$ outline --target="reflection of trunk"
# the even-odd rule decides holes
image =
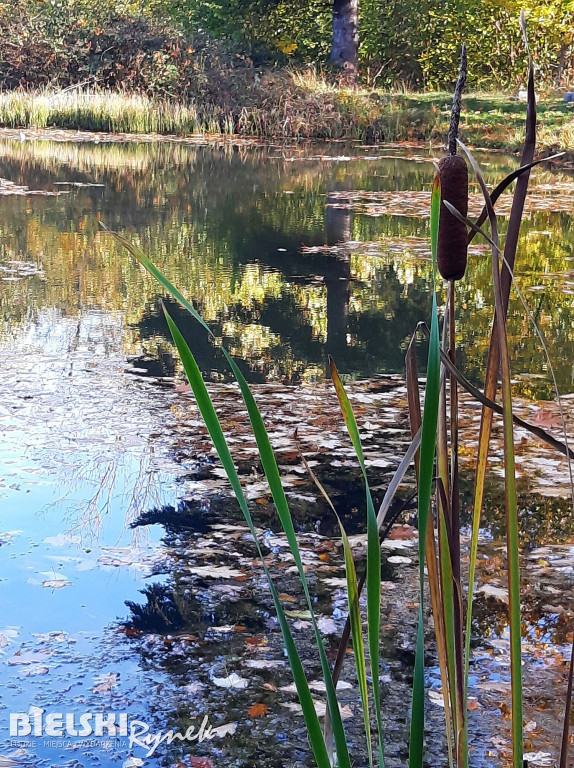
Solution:
[[[348,317],[349,311],[350,263],[350,257],[347,255],[341,258],[334,259],[332,267],[325,276],[324,280],[327,290],[327,329],[326,352],[336,359],[337,352],[346,348],[347,344]]]
[[[331,61],[342,70],[348,83],[353,84],[357,81],[358,65],[358,0],[333,0],[333,31]]]
[[[348,242],[351,238],[351,212],[349,208],[343,208],[335,207],[339,202],[328,193],[325,224],[326,226],[326,242],[328,246],[336,245],[340,243]]]

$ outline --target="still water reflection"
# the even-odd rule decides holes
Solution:
[[[241,361],[251,380],[308,380],[324,376],[327,353],[334,355],[341,370],[355,376],[402,369],[405,344],[417,322],[429,314],[430,266],[426,252],[427,219],[410,216],[365,215],[360,208],[341,207],[340,191],[399,191],[408,202],[410,191],[428,190],[434,168],[425,158],[406,159],[399,150],[385,151],[382,159],[365,159],[375,151],[354,149],[360,159],[330,161],[313,149],[219,149],[170,145],[103,145],[3,142],[0,146],[2,176],[36,190],[59,190],[59,196],[3,197],[0,212],[0,263],[4,271],[0,303],[2,343],[8,346],[25,337],[50,312],[54,323],[92,309],[123,312],[123,351],[160,361],[159,371],[174,365],[155,286],[100,227],[100,221],[136,242],[194,302],[219,337]],[[532,309],[547,336],[563,389],[571,390],[574,332],[571,212],[554,213],[548,183],[559,181],[569,189],[569,177],[537,168],[533,181],[544,186],[545,204],[528,218],[518,263],[521,283]],[[491,317],[490,265],[486,252],[479,250],[474,252],[466,279],[460,284],[459,323],[463,356],[469,373],[477,379],[483,361]],[[515,300],[510,311],[515,374],[527,376],[522,387],[549,396],[544,364],[520,303]],[[220,355],[190,323],[186,326],[203,369],[220,378],[224,373]],[[496,180],[516,166],[516,158],[493,155],[482,157],[489,180]],[[352,242],[331,252],[313,247]],[[326,150],[335,157],[337,147]]]
[[[276,631],[269,627],[268,595],[243,581],[206,587],[189,576],[190,552],[236,552],[205,527],[216,522],[237,526],[236,510],[225,502],[223,511],[200,505],[202,526],[174,534],[165,549],[157,526],[128,527],[139,514],[185,501],[190,469],[173,448],[197,427],[179,423],[173,387],[160,380],[178,370],[155,285],[100,226],[101,222],[137,243],[195,304],[252,381],[311,382],[325,377],[327,356],[332,353],[342,371],[355,378],[402,369],[405,348],[412,331],[430,310],[430,268],[425,204],[413,215],[414,192],[429,188],[434,171],[428,157],[403,157],[403,151],[340,147],[221,149],[165,145],[14,142],[0,140],[0,177],[49,195],[2,195],[0,207],[0,599],[4,614],[0,628],[0,742],[6,759],[36,764],[93,768],[123,765],[130,751],[124,746],[73,753],[39,743],[17,755],[7,733],[7,712],[26,712],[30,705],[66,712],[120,710],[162,729],[206,712],[242,723],[222,764],[244,768],[267,746],[266,766],[285,765],[284,754],[307,760],[293,739],[304,742],[304,733],[285,726],[285,713],[273,698],[269,720],[259,720],[257,741],[245,713],[254,701],[213,685],[245,651],[243,636],[233,634],[240,621],[257,638],[267,631],[282,663]],[[534,172],[538,201],[526,222],[519,258],[521,286],[546,338],[563,392],[572,391],[574,259],[569,176],[545,168]],[[484,249],[474,249],[467,276],[458,288],[461,358],[469,376],[479,381],[491,322],[490,264]],[[522,308],[514,298],[509,312],[514,373],[523,394],[550,396],[548,374]],[[204,372],[216,380],[227,375],[216,347],[172,304]],[[170,608],[169,588],[187,612],[176,625],[194,629],[174,643],[140,623]],[[397,677],[401,704],[408,701],[410,639],[387,648],[385,674]],[[360,190],[366,195],[393,190],[409,215],[393,215],[346,202],[343,193]],[[389,764],[404,764],[407,714],[397,705]],[[515,157],[481,156],[489,182],[517,167]],[[415,567],[389,574],[405,594],[416,588]],[[182,566],[170,583],[169,557]],[[251,542],[244,543],[246,563],[253,558]],[[330,597],[322,596],[324,610],[331,610]],[[559,198],[548,185],[559,183]]]

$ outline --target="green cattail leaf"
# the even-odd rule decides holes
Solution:
[[[227,351],[221,348],[239,384],[249,414],[265,474],[298,571],[311,617],[317,646],[319,652],[323,676],[326,687],[327,702],[333,727],[333,734],[340,768],[350,768],[350,760],[346,738],[329,664],[314,612],[311,598],[289,509],[286,500],[275,458],[259,410],[247,383],[241,372]],[[192,305],[183,295],[139,249],[117,233],[109,233],[126,248],[142,265],[202,326],[214,339],[212,331]],[[170,330],[174,327],[177,332],[175,325],[171,320]],[[324,740],[321,732],[321,743],[325,746]],[[232,481],[232,486],[237,495],[236,487]],[[186,349],[190,350],[182,336]],[[187,363],[191,362],[189,356],[186,356]],[[227,472],[229,464],[225,467]]]
[[[377,724],[379,765],[384,766],[384,754],[379,676],[380,642],[381,562],[379,530],[371,492],[369,486],[361,441],[355,417],[350,403],[334,362],[330,358],[330,371],[345,423],[362,471],[366,492],[367,520],[367,574],[366,578],[367,596],[367,620],[369,653],[373,687],[373,694]]]
[[[211,399],[196,361],[180,331],[168,312],[164,309],[166,319],[175,344],[204,422],[221,461],[254,540],[268,581],[281,630],[308,733],[311,746],[318,768],[330,768],[330,763],[320,724],[317,716],[305,673],[275,587],[263,556],[253,522],[233,460]]]
[[[436,294],[436,268],[440,203],[440,180],[436,175],[431,196],[431,249],[433,261],[433,295],[430,336],[421,441],[418,498],[419,543],[419,623],[417,635],[413,690],[409,756],[409,768],[422,768],[423,757],[425,708],[424,703],[424,642],[423,619],[424,581],[425,549],[434,472],[439,403],[440,381],[440,343]]]
[[[344,549],[350,622],[355,664],[361,699],[368,753],[369,765],[372,768],[373,764],[372,739],[371,740],[369,705],[365,655],[356,572],[352,551],[346,532],[339,518],[338,519]]]
[[[327,703],[333,726],[333,734],[340,768],[350,768],[350,758],[342,720],[328,659],[316,619],[293,524],[277,466],[264,424],[250,389],[242,373],[226,350],[222,350],[237,380],[250,417],[265,474],[297,567],[311,617],[327,694]],[[140,263],[192,316],[214,338],[213,332],[194,307],[183,295],[147,257],[142,251],[116,232],[109,233],[126,248]],[[182,350],[187,349],[186,360],[193,371],[193,357],[182,336],[183,345]],[[230,478],[229,471],[234,464],[229,455],[224,466]],[[235,495],[241,488],[238,479],[231,482]],[[169,317],[170,330],[174,330],[181,336],[173,321]],[[210,422],[206,427],[214,426],[213,415],[207,410]],[[325,750],[328,766],[329,762],[324,739],[321,732],[321,742]],[[315,721],[310,720],[313,730],[313,738],[315,738]],[[320,745],[312,743],[313,753]],[[218,440],[217,451],[224,445]],[[181,353],[177,340],[176,345]],[[242,505],[242,510],[245,516],[245,510]],[[304,702],[300,699],[302,708]]]
[[[332,726],[339,767],[350,768],[350,760],[344,728],[329,663],[317,622],[292,520],[276,461],[261,414],[248,384],[236,363],[226,350],[221,349],[239,385],[245,403],[256,440],[261,461],[282,526],[287,538],[296,565],[310,615],[321,663],[323,677],[326,687],[326,694]]]

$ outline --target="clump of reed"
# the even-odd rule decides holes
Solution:
[[[213,105],[199,107],[193,102],[187,104],[151,97],[141,94],[125,94],[120,92],[74,89],[60,91],[10,91],[0,93],[0,125],[13,128],[53,128],[121,133],[158,133],[167,134],[234,133],[234,125],[229,116],[219,112]]]
[[[514,471],[514,425],[516,421],[570,457],[566,436],[564,443],[513,415],[510,360],[506,332],[506,317],[530,169],[535,165],[536,111],[533,65],[529,63],[527,131],[520,167],[489,193],[473,155],[461,146],[484,194],[484,209],[476,222],[467,220],[464,210],[467,185],[465,161],[457,155],[456,132],[450,134],[448,162],[442,163],[432,188],[430,229],[434,284],[424,402],[421,406],[414,343],[407,350],[406,368],[412,441],[388,487],[379,511],[375,509],[366,469],[357,421],[334,362],[329,365],[343,418],[363,476],[365,491],[366,567],[360,579],[345,529],[340,525],[347,576],[348,617],[333,670],[328,662],[295,532],[269,436],[255,400],[238,365],[224,347],[220,348],[236,379],[249,416],[267,481],[296,565],[311,620],[326,689],[327,719],[322,729],[310,693],[307,677],[279,596],[263,558],[251,516],[225,437],[195,358],[167,310],[166,319],[203,418],[253,536],[266,573],[307,728],[310,745],[318,768],[351,768],[351,757],[336,693],[337,680],[350,638],[362,705],[369,766],[384,766],[384,728],[379,680],[379,651],[381,627],[381,538],[389,528],[389,508],[408,466],[414,461],[418,487],[419,569],[420,590],[410,733],[409,768],[422,768],[424,763],[425,687],[424,672],[425,598],[428,585],[442,684],[449,765],[465,768],[469,765],[467,710],[472,610],[480,524],[493,415],[496,411],[503,416],[512,709],[512,768],[523,768],[522,670],[518,520]],[[467,244],[477,233],[490,244],[495,301],[494,316],[483,392],[472,386],[457,366],[454,322],[455,280],[462,277]],[[473,520],[466,602],[461,566],[458,418],[458,389],[461,385],[483,404],[474,481]],[[157,269],[140,250],[119,235],[112,233],[173,298],[180,302],[213,339],[213,333],[189,301]],[[515,180],[514,203],[503,247],[500,242],[494,206],[499,196]],[[449,282],[448,301],[441,335],[437,297],[438,267]],[[567,765],[572,669],[571,663],[566,702],[560,767]],[[364,585],[366,592],[366,643],[364,637],[360,596]],[[320,493],[326,495],[319,480],[307,467]],[[456,173],[449,178],[445,168],[454,161]],[[502,405],[495,402],[500,379]],[[489,233],[482,227],[488,221]]]

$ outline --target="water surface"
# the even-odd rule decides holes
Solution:
[[[39,193],[0,197],[0,504],[0,677],[3,689],[0,729],[5,755],[26,765],[122,765],[131,751],[123,743],[72,752],[39,739],[18,753],[7,732],[8,714],[34,706],[61,712],[120,711],[149,722],[157,730],[212,713],[215,725],[241,722],[234,748],[219,746],[225,765],[250,766],[259,749],[245,714],[248,701],[209,683],[228,674],[245,651],[244,630],[255,638],[275,634],[259,574],[246,592],[222,578],[215,592],[204,585],[190,597],[189,576],[173,569],[202,547],[230,549],[207,529],[200,510],[211,511],[211,492],[194,502],[192,523],[183,531],[172,528],[167,548],[158,543],[164,531],[155,525],[129,527],[140,514],[185,500],[201,468],[184,447],[200,426],[185,421],[171,378],[179,369],[161,310],[161,292],[104,229],[101,222],[138,244],[193,302],[252,382],[276,385],[320,382],[325,376],[329,353],[349,379],[402,371],[405,348],[418,321],[428,317],[431,292],[427,208],[420,191],[429,190],[433,175],[431,153],[353,146],[240,148],[7,141],[0,141],[0,177]],[[574,255],[572,179],[546,166],[533,172],[534,193],[517,262],[520,287],[546,338],[563,392],[572,392]],[[480,381],[492,315],[489,252],[482,246],[472,249],[467,278],[458,286],[461,361],[472,380]],[[509,315],[516,391],[535,398],[551,397],[548,371],[522,306],[513,298]],[[283,765],[286,753],[301,766],[308,759],[283,730],[280,704],[264,699],[274,711],[255,725],[269,765]],[[229,378],[219,352],[200,329],[170,303],[207,377],[220,382]],[[389,641],[386,674],[407,691],[413,638]],[[479,155],[491,184],[516,167],[518,159],[499,154]],[[403,711],[391,730],[391,766],[405,761],[406,715]],[[387,574],[388,582],[416,592],[415,569]],[[226,502],[206,519],[237,528],[239,521]],[[307,519],[297,518],[308,535],[321,528],[319,512],[309,502]],[[321,593],[319,605],[339,620],[345,607]],[[253,555],[245,542],[238,548],[243,568]],[[504,621],[493,631],[484,618],[484,632],[504,637]],[[307,546],[317,554],[325,545],[311,538]],[[276,662],[282,653],[271,638]]]

